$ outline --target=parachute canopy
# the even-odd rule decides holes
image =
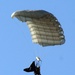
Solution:
[[[52,14],[46,11],[42,10],[25,10],[21,11],[17,11],[15,12],[11,15],[12,18],[16,17],[18,19],[23,22],[26,22],[30,30],[32,36],[32,40],[33,42],[41,45],[44,46],[59,45],[60,45],[65,43],[65,38],[63,30],[61,27],[61,26],[56,17]]]

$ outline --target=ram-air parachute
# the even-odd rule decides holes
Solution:
[[[32,36],[32,40],[33,42],[41,45],[44,46],[59,45],[66,43],[65,42],[65,38],[63,30],[61,27],[61,26],[56,17],[52,14],[46,11],[42,10],[24,10],[22,11],[18,11],[14,12],[11,16],[13,19],[15,17],[19,19],[20,21],[25,22],[26,22],[30,30]]]

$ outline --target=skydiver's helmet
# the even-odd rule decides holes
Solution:
[[[38,57],[36,57],[35,64],[38,68],[39,67],[41,66],[41,59]]]
[[[40,57],[36,57],[37,62],[38,61],[41,61]]]

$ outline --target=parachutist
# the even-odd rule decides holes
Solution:
[[[25,68],[24,71],[29,72],[34,72],[35,75],[41,75],[40,70],[40,65],[41,61],[39,57],[36,57],[36,60],[32,62],[32,63],[29,68]]]

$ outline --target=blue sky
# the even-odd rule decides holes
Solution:
[[[42,75],[75,75],[75,31],[74,33],[75,29],[75,0],[42,0],[13,0],[15,1],[6,0],[8,1],[2,0],[0,2],[0,75],[33,75],[33,73],[27,73],[23,71],[24,68],[29,66],[32,61],[35,60],[35,57],[38,56],[42,59],[41,72]],[[64,44],[60,46],[54,46],[42,47],[39,45],[33,43],[31,37],[30,32],[28,28],[26,23],[23,23],[16,19],[17,18],[12,19],[11,16],[11,15],[14,11],[21,10],[27,10],[27,9],[31,10],[35,10],[42,9],[52,13],[55,15],[61,24],[64,31],[64,33],[66,40],[65,44]]]

